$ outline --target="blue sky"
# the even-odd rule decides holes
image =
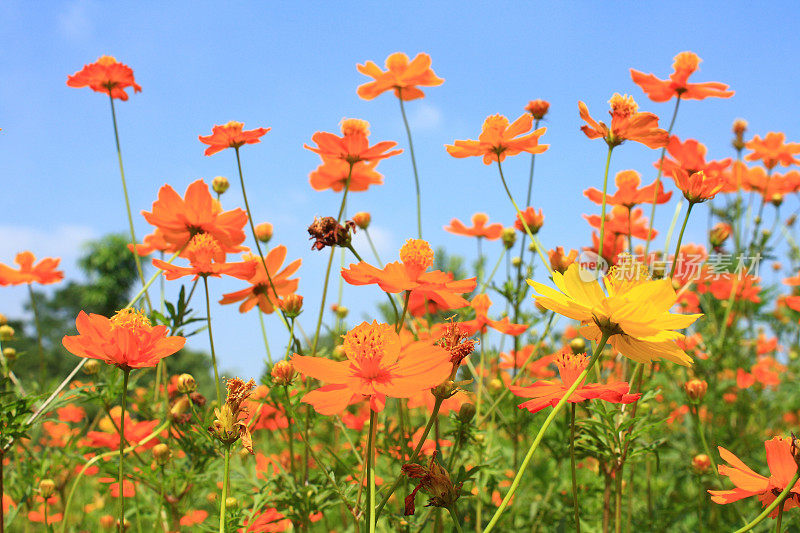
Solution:
[[[334,214],[341,196],[309,188],[307,175],[319,163],[316,155],[302,148],[316,130],[336,131],[343,116],[369,120],[373,140],[406,141],[396,99],[388,94],[369,102],[360,100],[354,90],[367,79],[356,71],[355,64],[370,59],[380,64],[393,51],[428,52],[445,83],[407,105],[422,179],[424,236],[435,245],[474,258],[474,241],[441,230],[453,216],[465,221],[476,211],[488,212],[490,218],[510,225],[514,217],[495,170],[475,158],[460,160],[449,157],[442,146],[455,139],[476,138],[486,116],[497,112],[516,119],[529,99],[542,98],[552,102],[544,138],[551,150],[537,158],[533,205],[544,208],[546,223],[540,235],[545,247],[587,245],[590,234],[581,214],[599,211],[580,194],[587,186],[601,187],[605,145],[581,134],[576,101],[584,100],[595,118],[606,117],[607,101],[614,92],[633,94],[642,110],[653,111],[667,124],[673,104],[652,104],[630,80],[629,67],[667,77],[675,53],[691,49],[704,60],[693,81],[723,81],[737,92],[731,100],[711,99],[683,104],[673,133],[705,142],[713,159],[732,156],[729,128],[736,117],[748,119],[753,135],[783,130],[790,141],[800,140],[797,97],[799,71],[789,63],[798,53],[798,8],[794,2],[773,2],[754,8],[750,2],[618,2],[368,3],[342,2],[290,3],[146,2],[116,4],[80,0],[32,5],[17,0],[0,3],[0,128],[0,154],[4,185],[0,200],[0,262],[10,262],[18,250],[62,257],[68,277],[78,275],[74,263],[81,241],[110,232],[127,230],[107,100],[103,95],[65,87],[66,76],[106,53],[131,66],[144,91],[117,105],[121,139],[134,211],[148,210],[162,184],[169,183],[181,192],[197,177],[236,176],[232,150],[208,158],[196,137],[229,120],[243,121],[247,128],[272,127],[261,143],[241,150],[254,219],[275,224],[274,244],[286,244],[290,258],[302,257],[300,292],[306,297],[305,330],[314,329],[327,253],[311,253],[305,229],[315,215]],[[393,261],[402,242],[415,234],[413,180],[407,153],[380,163],[386,184],[352,196],[349,209],[373,212],[372,234],[384,259]],[[234,306],[215,307],[217,344],[223,367],[255,374],[264,353],[255,313],[241,317]],[[612,172],[634,167],[650,183],[657,152],[631,142],[614,151]],[[371,287],[345,287],[344,302],[351,310],[351,324],[367,316],[382,296]],[[530,159],[524,155],[509,159],[504,168],[517,197],[524,196]],[[4,288],[0,313],[19,314],[25,288]],[[689,222],[688,239],[701,239],[706,227],[706,206]],[[286,334],[278,320],[267,319],[274,351],[279,351]],[[212,297],[242,287],[239,281],[212,280]],[[227,209],[243,204],[236,182],[222,200]],[[656,228],[665,230],[675,203],[657,212]],[[491,266],[499,255],[500,244],[484,246]],[[151,231],[142,216],[135,217],[138,236]],[[198,335],[192,345],[206,349],[206,338]],[[370,255],[363,241],[356,241],[366,257]],[[795,198],[782,211],[796,208]]]

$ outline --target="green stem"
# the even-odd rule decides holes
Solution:
[[[621,533],[621,509],[622,493],[623,469],[624,465],[620,464],[615,474],[615,502],[614,523],[615,533]]]
[[[204,282],[207,318],[207,326],[214,374],[217,400],[217,406],[222,407],[222,400],[221,385],[216,357],[212,330],[211,321],[209,291],[207,281],[207,276],[203,275],[202,277]]]
[[[552,422],[574,392],[586,377],[599,358],[610,336],[608,332],[604,332],[596,348],[594,353],[588,362],[586,367],[567,390],[548,416],[539,430],[518,471],[506,495],[487,526],[484,530],[484,533],[488,533],[494,529],[517,489],[521,481],[523,475],[546,431]]]
[[[382,261],[374,244],[369,233],[368,229],[364,229],[364,232],[368,241],[370,247],[379,265],[379,267],[382,267]]]
[[[534,173],[535,159],[536,155],[535,153],[531,155],[531,161],[528,187],[526,199],[526,205],[531,205],[532,197],[532,188]],[[534,119],[533,131],[537,130],[539,125],[540,119]]]
[[[491,281],[496,273],[506,253],[506,249],[502,249],[500,254],[496,263],[489,276],[484,280],[477,293],[480,294],[484,292],[487,286]]]
[[[604,239],[604,235],[607,200],[607,190],[609,171],[611,156],[614,146],[615,145],[609,144],[605,167],[603,187],[603,192],[601,212],[601,223],[598,250],[598,256],[602,258]]]
[[[580,533],[580,523],[579,504],[577,488],[576,459],[575,461],[575,419],[576,405],[574,402],[571,406],[570,421],[570,447],[569,447],[571,467],[572,490],[575,524],[576,532]]]
[[[650,224],[648,232],[648,236],[645,249],[645,257],[647,257],[652,236],[652,232],[655,224],[654,220],[659,187],[663,171],[663,163],[667,147],[666,145],[662,147],[659,161],[657,175],[654,184],[654,188],[650,218]],[[679,106],[681,99],[681,95],[679,94],[676,99],[676,102],[673,113],[667,132],[669,136],[674,126],[678,111]]]
[[[674,275],[678,262],[680,249],[682,241],[689,217],[695,203],[690,201],[679,235],[675,251],[673,258],[672,266],[669,277],[672,278]]]
[[[454,526],[455,530],[459,533],[463,533],[463,530],[461,526],[460,519],[456,510],[455,504],[450,505],[452,506],[447,507],[453,521]]]
[[[225,533],[226,525],[225,519],[226,515],[226,503],[228,490],[230,466],[230,456],[231,454],[230,445],[226,445],[224,452],[224,472],[220,506],[219,533]]]
[[[734,533],[744,533],[749,531],[763,520],[779,505],[788,497],[795,484],[800,477],[800,469],[795,474],[792,479],[774,501],[769,505],[752,521]]]
[[[413,144],[410,130],[404,107],[404,102],[402,98],[402,88],[398,88],[398,99],[400,104],[400,108],[409,144],[409,148],[414,175],[416,192],[417,208],[418,239],[422,239],[421,214],[421,195],[419,179]]]
[[[39,382],[40,390],[44,389],[45,376],[46,372],[45,373],[46,368],[44,356],[42,337],[42,333],[39,315],[34,293],[31,283],[27,283],[31,305],[34,316],[34,320],[36,329],[39,361]]]
[[[369,533],[374,533],[376,524],[375,493],[375,435],[377,419],[375,411],[370,410],[370,426],[368,442],[368,454],[367,458],[368,480],[368,511],[367,516]]]
[[[124,514],[125,502],[123,482],[123,463],[125,443],[126,443],[124,433],[126,409],[127,390],[131,368],[121,368],[123,372],[123,386],[121,394],[121,409],[119,434],[120,434],[118,469],[119,493],[119,516],[118,531],[121,533],[124,531]]]
[[[123,189],[127,215],[132,244],[135,248],[138,244],[136,239],[129,198],[127,189],[119,139],[115,110],[114,99],[109,94],[110,100],[115,140],[122,185]],[[134,250],[133,254],[138,275],[143,286],[145,286],[145,282],[140,257]],[[149,295],[146,291],[146,287],[143,287],[145,291],[145,298],[148,309],[152,312],[152,306],[150,300]]]
[[[290,471],[292,479],[296,482],[294,446],[293,447],[294,435],[293,423],[295,417],[291,414],[287,418],[288,424],[287,428],[290,459]],[[292,412],[291,401],[288,391],[288,386],[283,386],[286,400],[287,411]]]
[[[781,531],[782,515],[783,517],[784,506],[782,503],[779,507],[776,522],[776,526],[775,531],[776,533],[780,533]]]
[[[257,306],[257,310],[259,318],[261,332],[267,355],[270,367],[273,365],[273,361],[269,345],[265,326],[263,317],[263,313]],[[290,336],[293,337],[293,328],[290,328]],[[290,347],[292,343],[292,339],[290,338],[289,345]]]
[[[546,257],[544,256],[540,245],[527,224],[516,202],[515,201],[504,177],[501,164],[498,159],[498,168],[502,184],[511,202],[517,213],[519,219],[524,228],[526,233],[534,244],[537,252],[541,260],[548,271],[552,276],[552,270]]]
[[[396,331],[398,334],[401,329],[406,317],[411,294],[411,290],[407,290],[405,298],[401,316],[396,325]],[[390,295],[390,301],[394,302],[393,301]]]

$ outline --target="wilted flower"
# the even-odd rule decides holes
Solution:
[[[246,417],[248,411],[244,403],[249,397],[256,383],[251,379],[246,383],[238,378],[227,379],[227,397],[225,403],[219,408],[215,408],[216,418],[208,429],[210,433],[226,446],[230,446],[241,438],[242,445],[253,455],[252,440],[247,425],[242,419]]]

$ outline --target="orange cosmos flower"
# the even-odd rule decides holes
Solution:
[[[180,267],[158,259],[153,259],[153,265],[165,272],[166,279],[172,280],[191,275],[196,279],[200,276],[206,277],[210,276],[219,278],[224,274],[240,279],[249,279],[255,274],[256,266],[254,262],[250,261],[231,263],[225,262],[225,254],[219,244],[213,236],[207,233],[199,233],[192,238],[181,255],[190,261],[191,267]]]
[[[776,199],[781,199],[785,195],[797,192],[800,185],[800,172],[793,170],[782,174],[773,171],[768,174],[762,167],[755,167],[748,170],[744,175],[743,189],[757,192],[761,195],[764,202],[773,201]]]
[[[375,80],[361,85],[357,88],[357,93],[362,99],[370,100],[387,91],[394,90],[395,95],[405,101],[416,99],[424,97],[424,92],[416,86],[437,86],[443,83],[444,79],[438,77],[431,68],[431,57],[425,53],[419,53],[411,62],[405,53],[399,52],[389,55],[385,62],[387,70],[383,71],[373,61],[366,61],[364,65],[358,64],[357,68],[359,72]]]
[[[238,310],[243,313],[249,311],[256,305],[266,314],[272,313],[275,309],[275,291],[281,298],[293,293],[298,289],[299,279],[288,279],[300,268],[302,260],[298,259],[292,262],[280,271],[287,254],[286,246],[280,245],[268,252],[264,258],[267,268],[266,272],[261,260],[256,256],[248,254],[244,256],[245,261],[255,264],[255,272],[247,281],[253,286],[232,293],[224,294],[219,303],[223,305],[242,301]],[[275,289],[270,285],[267,273],[268,271]]]
[[[427,241],[416,239],[408,239],[399,252],[401,261],[387,264],[382,270],[363,262],[351,264],[349,269],[342,269],[341,274],[345,281],[353,285],[378,284],[384,292],[397,293],[411,290],[411,298],[420,297],[437,303],[441,309],[454,309],[466,306],[470,303],[458,294],[473,291],[476,285],[476,277],[453,282],[453,275],[438,270],[425,272],[433,264],[434,254]]]
[[[648,224],[648,219],[643,216],[643,210],[638,208],[632,209],[629,214],[628,208],[621,206],[614,206],[609,214],[606,215],[605,226],[605,233],[615,235],[630,235],[642,239],[647,240],[649,234],[651,239],[655,237],[658,233],[655,229],[651,230]],[[592,227],[599,229],[601,225],[601,215],[583,215]]]
[[[15,263],[19,266],[18,270],[4,264],[0,263],[0,286],[38,283],[43,285],[56,283],[62,280],[64,276],[63,271],[57,270],[60,260],[59,258],[44,258],[38,264],[34,265],[35,257],[29,250],[16,254]]]
[[[475,310],[476,315],[475,319],[460,323],[466,330],[467,335],[470,336],[478,332],[485,333],[488,326],[502,333],[514,336],[520,335],[526,331],[528,327],[526,324],[512,324],[507,316],[499,321],[491,320],[488,316],[488,311],[492,303],[487,294],[478,294],[473,299],[469,305]]]
[[[422,391],[437,386],[450,376],[452,369],[449,352],[427,341],[416,342],[402,348],[399,337],[391,325],[365,322],[345,334],[343,345],[347,360],[339,362],[320,357],[294,355],[291,360],[295,368],[304,375],[324,382],[328,384],[305,395],[302,401],[312,405],[320,414],[329,415],[341,413],[348,405],[357,401],[362,397],[370,397],[370,408],[374,411],[380,411],[385,407],[386,397],[408,398]]]
[[[536,235],[543,225],[544,220],[544,216],[540,208],[537,214],[533,207],[529,207],[517,214],[514,224],[514,227],[519,231],[525,233],[525,225],[527,225],[532,234]],[[522,218],[519,217],[521,213]]]
[[[251,144],[260,143],[260,138],[268,132],[272,128],[258,128],[253,130],[243,131],[243,123],[234,121],[230,121],[224,125],[217,125],[213,126],[211,135],[198,137],[201,142],[210,146],[203,152],[207,157],[228,148],[238,148],[246,144]]]
[[[319,191],[330,189],[337,193],[344,189],[349,176],[349,188],[350,192],[366,191],[370,185],[383,185],[383,176],[375,170],[378,161],[365,162],[361,161],[354,163],[351,171],[349,163],[341,159],[324,159],[322,164],[309,174],[309,181],[313,189]]]
[[[472,227],[467,227],[459,220],[455,218],[452,219],[449,226],[444,227],[445,231],[458,235],[469,236],[481,238],[485,238],[488,240],[496,240],[500,238],[503,230],[503,225],[499,223],[487,224],[489,217],[484,213],[477,213],[472,216]]]
[[[662,204],[667,202],[671,199],[672,192],[664,192],[663,184],[655,182],[640,189],[638,187],[641,181],[639,173],[633,170],[624,170],[616,174],[615,179],[617,190],[615,194],[606,196],[606,203],[610,205],[621,205],[630,208],[638,204],[653,203],[653,199],[656,187],[658,189],[656,196],[656,204]],[[584,194],[591,202],[601,205],[603,201],[603,192],[595,188],[584,189]]]
[[[718,447],[721,458],[729,464],[718,466],[719,475],[728,476],[736,488],[729,490],[708,490],[712,500],[719,504],[728,504],[748,497],[757,496],[763,507],[768,506],[787,486],[797,471],[797,465],[792,454],[792,442],[790,438],[774,437],[764,443],[766,451],[767,462],[770,472],[770,477],[768,478],[757,473],[744,464],[739,458],[723,447]],[[783,504],[784,510],[800,506],[800,482],[795,484]],[[777,507],[770,516],[774,518],[778,512]]]
[[[555,373],[549,368],[554,359],[554,354],[546,355],[532,361],[525,367],[523,367],[537,347],[535,344],[530,344],[516,351],[510,349],[508,353],[502,352],[499,355],[499,362],[498,367],[501,369],[509,369],[524,370],[529,376],[542,378],[555,376]]]
[[[722,174],[731,164],[730,157],[720,161],[705,161],[707,150],[706,146],[694,139],[688,139],[683,142],[675,135],[671,136],[667,145],[667,151],[672,158],[664,158],[662,169],[664,174],[674,178],[677,169],[682,169],[690,175],[697,172],[703,171],[706,175],[716,177]],[[653,164],[658,169],[659,161]]]
[[[165,240],[161,231],[157,228],[153,233],[145,236],[142,243],[135,245],[128,243],[127,246],[130,251],[142,256],[146,256],[151,254],[157,250],[163,252],[169,252],[173,253],[179,250]]]
[[[774,132],[770,132],[762,139],[757,135],[750,141],[746,143],[746,147],[753,152],[745,156],[745,159],[749,161],[756,161],[761,160],[766,168],[773,169],[778,163],[784,167],[800,163],[800,159],[795,158],[794,155],[800,153],[800,143],[785,143],[785,137],[784,133]]]
[[[550,264],[552,270],[563,274],[567,269],[570,264],[574,263],[578,255],[578,251],[573,249],[567,254],[562,246],[558,246],[556,249],[548,251],[548,255]]]
[[[324,161],[331,159],[340,159],[350,164],[354,164],[360,161],[378,161],[402,153],[402,150],[387,151],[394,147],[398,143],[391,141],[383,141],[369,147],[369,122],[358,119],[343,119],[340,124],[343,135],[341,137],[327,132],[317,132],[312,136],[312,140],[318,147],[310,147],[304,143],[304,147],[320,155]]]
[[[114,421],[113,425],[108,418],[103,419],[100,425],[101,431],[87,431],[85,445],[94,448],[107,448],[110,450],[119,450],[120,441],[118,428],[121,422],[119,414],[115,409],[112,413]],[[158,420],[146,421],[134,421],[127,412],[125,415],[125,426],[124,431],[126,444],[136,444],[152,434],[159,422]],[[152,448],[160,441],[156,438],[149,441],[145,444],[137,448],[137,452]]]
[[[711,199],[723,188],[724,184],[722,175],[710,176],[706,175],[704,171],[697,172],[690,175],[682,169],[679,168],[675,170],[674,178],[677,186],[683,193],[685,198],[691,203],[701,203]]]
[[[239,246],[245,239],[244,227],[247,222],[246,212],[240,208],[223,212],[220,202],[213,198],[206,183],[200,178],[187,187],[184,198],[180,197],[170,185],[161,186],[157,201],[153,203],[151,212],[141,211],[144,218],[161,232],[161,237],[175,249],[179,250],[186,246],[194,235],[204,233],[212,235],[225,253],[236,253],[246,249]]]
[[[511,392],[519,397],[532,398],[517,407],[528,409],[531,413],[535,413],[549,406],[555,407],[585,368],[589,359],[585,354],[574,354],[567,347],[554,357],[553,361],[557,367],[561,381],[545,380],[539,381],[527,387],[509,386]],[[614,403],[628,404],[637,401],[642,394],[629,394],[630,387],[627,382],[619,382],[607,384],[597,383],[585,384],[585,379],[566,401],[576,403],[591,399],[600,399]]]
[[[85,358],[98,359],[124,369],[153,367],[163,358],[173,354],[181,349],[185,343],[185,338],[178,336],[167,336],[168,328],[162,325],[153,326],[143,311],[126,308],[119,311],[110,319],[98,314],[87,314],[81,311],[76,319],[76,326],[79,334],[75,336],[63,336],[62,343],[65,348],[74,355]]]
[[[547,131],[544,127],[535,130],[529,133],[533,125],[533,117],[529,114],[523,115],[509,125],[508,119],[504,116],[498,114],[487,117],[478,140],[455,140],[453,145],[446,145],[447,152],[453,157],[462,158],[474,156],[483,156],[483,162],[488,165],[494,161],[501,162],[508,156],[516,155],[524,151],[533,154],[542,153],[548,149],[550,145],[538,145],[539,138]]]
[[[191,526],[203,523],[208,517],[208,512],[203,510],[191,510],[181,518],[179,524],[182,526]]]
[[[669,135],[666,131],[658,127],[658,118],[655,114],[647,112],[638,112],[638,106],[631,96],[615,93],[609,101],[611,108],[609,113],[612,117],[610,129],[605,123],[595,121],[589,114],[587,106],[584,102],[579,101],[579,115],[586,123],[581,129],[589,139],[603,138],[610,147],[618,146],[627,140],[638,142],[652,148],[659,148],[664,146],[668,143]]]
[[[627,248],[626,241],[626,235],[614,233],[606,230],[603,241],[603,253],[602,258],[612,265],[616,264],[618,259],[619,254],[625,252]],[[583,251],[590,251],[598,254],[600,240],[598,232],[592,232],[592,247],[583,247]],[[599,221],[599,214],[597,218]]]
[[[107,94],[112,98],[117,98],[124,101],[128,100],[127,88],[132,86],[135,92],[141,92],[141,87],[135,83],[132,69],[126,65],[118,62],[114,57],[103,55],[94,63],[85,65],[83,69],[68,77],[67,86],[75,88],[90,87],[93,91]]]
[[[530,113],[533,118],[537,120],[541,120],[545,116],[549,109],[550,103],[544,100],[538,99],[529,102],[525,109]]]
[[[694,52],[684,51],[675,56],[673,66],[674,71],[667,80],[662,80],[653,75],[630,69],[632,80],[639,85],[653,102],[665,102],[676,96],[686,100],[701,100],[708,97],[729,98],[734,95],[734,91],[729,91],[729,85],[718,82],[688,83],[688,79],[697,69],[701,60]]]

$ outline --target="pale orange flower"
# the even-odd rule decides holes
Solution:
[[[272,128],[258,128],[253,130],[243,131],[243,123],[234,121],[230,121],[223,126],[217,125],[213,126],[211,135],[198,137],[201,142],[210,146],[203,152],[207,157],[228,148],[238,148],[246,144],[254,144],[260,142],[260,138],[268,132]]]
[[[107,94],[112,98],[117,98],[124,101],[128,99],[127,88],[132,87],[135,92],[141,92],[142,88],[135,82],[132,69],[126,65],[118,62],[114,57],[103,55],[94,63],[85,65],[83,69],[68,77],[67,86],[75,88],[90,87],[93,91]]]
[[[354,164],[360,161],[378,161],[402,153],[402,150],[388,151],[398,144],[392,141],[385,141],[369,146],[369,122],[358,119],[343,119],[341,123],[342,137],[328,132],[316,132],[312,137],[312,141],[316,143],[318,147],[312,147],[304,143],[304,147],[320,155],[324,161],[331,159],[341,159],[350,164]]]
[[[57,270],[60,260],[59,258],[44,258],[39,263],[34,265],[35,257],[31,252],[27,251],[16,254],[15,263],[19,266],[18,270],[4,264],[0,263],[0,286],[37,283],[42,285],[56,283],[62,280],[64,276],[63,271]]]
[[[729,91],[729,86],[723,83],[717,82],[689,83],[688,79],[697,69],[701,60],[694,52],[684,51],[675,56],[673,66],[674,71],[667,80],[662,80],[653,75],[630,69],[632,80],[639,85],[653,102],[665,102],[676,96],[686,100],[701,100],[708,97],[729,98],[734,95],[734,91]]]
[[[223,295],[219,303],[223,305],[242,301],[238,310],[243,313],[248,311],[257,305],[262,312],[269,314],[273,312],[276,306],[275,291],[280,298],[296,292],[299,282],[299,278],[289,279],[301,266],[301,259],[295,260],[280,271],[287,254],[286,246],[280,245],[268,252],[264,259],[267,268],[266,272],[263,263],[257,256],[249,255],[244,256],[245,261],[255,264],[255,273],[247,281],[252,285],[245,289]],[[271,286],[267,275],[268,271],[272,281]]]
[[[746,147],[753,152],[745,156],[745,160],[752,161],[761,160],[766,168],[771,169],[777,165],[788,166],[800,163],[800,159],[793,156],[800,153],[800,143],[786,143],[784,133],[776,132],[770,132],[762,139],[757,135],[750,141],[746,143]]]
[[[445,231],[458,235],[469,236],[494,240],[499,239],[503,230],[503,226],[499,223],[487,224],[489,217],[484,213],[477,213],[472,216],[472,227],[467,227],[459,220],[455,218],[451,220],[450,225],[444,227]]]
[[[366,191],[370,185],[383,185],[383,176],[374,169],[379,161],[360,161],[353,164],[351,169],[349,163],[342,159],[324,159],[322,164],[309,174],[309,182],[313,189],[319,191],[330,189],[336,192],[342,191],[347,183],[349,176],[349,192],[355,192]]]
[[[609,112],[612,118],[610,127],[603,122],[597,122],[589,114],[587,106],[584,102],[579,101],[579,115],[586,123],[581,129],[589,139],[603,138],[609,146],[617,146],[627,140],[638,142],[652,148],[659,148],[664,146],[668,143],[669,135],[666,131],[658,127],[658,118],[655,114],[647,112],[638,112],[638,106],[632,97],[615,93],[609,101],[611,108]]]
[[[510,124],[507,118],[498,114],[487,117],[478,140],[455,140],[453,145],[446,145],[447,152],[453,157],[462,158],[474,156],[482,156],[485,164],[489,165],[494,161],[501,162],[508,156],[516,155],[524,151],[533,154],[542,153],[548,149],[550,145],[538,145],[539,138],[547,131],[544,127],[535,130],[529,133],[533,125],[533,117],[529,114],[523,115]]]
[[[641,180],[639,173],[633,170],[626,170],[616,173],[615,182],[618,191],[612,195],[606,195],[606,203],[610,205],[621,205],[630,208],[640,204],[653,203],[654,194],[655,192],[656,204],[663,204],[670,200],[672,192],[665,192],[661,182],[655,182],[647,186],[639,188]],[[584,195],[591,201],[599,205],[603,204],[603,192],[595,188],[584,189]]]
[[[674,176],[675,182],[678,187],[683,193],[685,198],[691,203],[700,203],[712,199],[724,186],[723,178],[721,175],[709,176],[702,171],[697,172],[690,175],[682,169],[676,169]]]
[[[364,65],[358,64],[357,68],[359,72],[375,79],[373,81],[360,85],[357,90],[358,95],[365,100],[370,100],[387,91],[393,90],[396,96],[406,101],[424,97],[424,93],[417,86],[439,86],[445,81],[436,75],[431,68],[431,57],[425,53],[420,53],[410,62],[407,55],[401,52],[390,54],[385,62],[386,71],[382,71],[378,65],[371,61],[366,61]]]
[[[173,280],[185,276],[193,276],[196,280],[199,276],[220,278],[223,274],[240,279],[249,279],[256,273],[256,264],[250,261],[229,263],[224,259],[226,255],[217,241],[212,235],[205,233],[194,235],[181,255],[190,261],[191,267],[177,266],[158,259],[153,259],[152,263],[155,267],[164,271],[167,280]]]

